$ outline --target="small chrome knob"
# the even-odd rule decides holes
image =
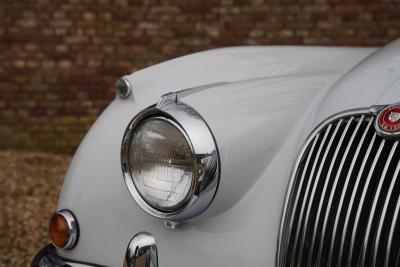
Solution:
[[[132,86],[126,76],[124,76],[117,80],[116,83],[115,88],[116,86],[116,93],[118,97],[123,98],[127,98],[130,94],[132,90]]]

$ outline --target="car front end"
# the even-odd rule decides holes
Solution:
[[[396,41],[382,48],[288,47],[242,47],[211,50],[168,61],[123,77],[117,83],[117,96],[93,125],[76,152],[65,178],[56,213],[50,221],[51,244],[40,251],[33,261],[33,266],[250,266],[353,266],[395,265],[400,241],[396,236],[398,208],[396,203],[400,190],[399,166],[400,114],[396,103],[400,103],[400,41]]]

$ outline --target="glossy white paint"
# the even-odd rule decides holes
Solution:
[[[334,88],[332,88],[322,103],[319,111],[317,120],[320,120],[333,112],[337,112],[354,107],[358,107],[382,104],[388,104],[400,101],[398,98],[399,89],[400,57],[400,39],[382,48],[376,53],[367,58],[360,64],[342,78]]]
[[[351,48],[295,47],[257,47],[220,49],[203,52],[166,62],[132,74],[128,77],[133,86],[133,94],[126,100],[116,99],[99,118],[90,130],[76,153],[65,179],[58,207],[73,210],[80,224],[81,234],[77,246],[72,251],[58,251],[66,258],[112,266],[122,266],[125,250],[129,241],[137,232],[148,231],[155,236],[159,250],[160,267],[188,266],[274,266],[280,218],[287,185],[294,161],[304,141],[313,128],[326,117],[344,109],[368,106],[375,103],[391,103],[400,101],[400,84],[397,79],[400,75],[400,64],[397,57],[400,53],[400,42],[396,42],[372,56],[338,82],[339,78],[375,50],[373,49]],[[181,100],[196,109],[208,123],[214,134],[221,154],[221,180],[217,196],[208,210],[198,217],[181,225],[175,231],[165,228],[162,222],[141,210],[130,195],[123,181],[120,165],[120,146],[124,130],[129,121],[142,109],[157,102],[160,96],[167,92],[216,82],[232,82],[185,97]],[[368,65],[383,72],[371,72]],[[390,61],[387,69],[384,60]],[[374,83],[377,78],[381,84]],[[361,84],[365,90],[358,89]],[[381,75],[387,78],[380,80]]]

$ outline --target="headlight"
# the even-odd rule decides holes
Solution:
[[[196,162],[195,161],[195,156],[187,139],[184,133],[176,123],[169,119],[161,117],[154,117],[143,121],[138,125],[134,131],[130,142],[129,155],[129,163],[131,171],[131,175],[136,188],[143,199],[152,207],[163,212],[172,212],[177,210],[186,203],[191,194],[194,182]]]
[[[219,175],[219,158],[215,141],[207,125],[197,112],[186,104],[173,102],[166,105],[152,107],[141,112],[130,122],[124,135],[121,151],[121,161],[124,178],[130,192],[140,207],[152,215],[162,218],[174,220],[184,220],[196,216],[205,210],[211,202],[217,190]]]

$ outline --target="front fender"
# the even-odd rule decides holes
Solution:
[[[288,179],[298,151],[313,124],[316,111],[329,90],[340,77],[357,63],[371,53],[374,49],[336,48],[255,47],[251,48],[234,48],[200,53],[161,64],[127,76],[133,87],[133,94],[127,99],[115,99],[97,120],[82,142],[76,153],[66,176],[58,205],[58,209],[69,209],[74,212],[79,222],[81,232],[78,244],[72,251],[57,251],[62,257],[109,266],[122,266],[125,250],[129,241],[136,233],[144,231],[151,232],[156,238],[159,250],[160,266],[274,266],[279,223]],[[130,195],[123,181],[120,163],[120,148],[123,134],[128,123],[141,110],[157,102],[161,95],[170,91],[216,82],[229,82],[224,85],[190,94],[179,100],[195,108],[209,125],[214,135],[221,154],[221,174],[219,190],[209,209],[199,216],[181,225],[175,230],[166,229],[159,219],[152,217],[139,208]],[[339,62],[335,65],[327,64],[330,60]]]

